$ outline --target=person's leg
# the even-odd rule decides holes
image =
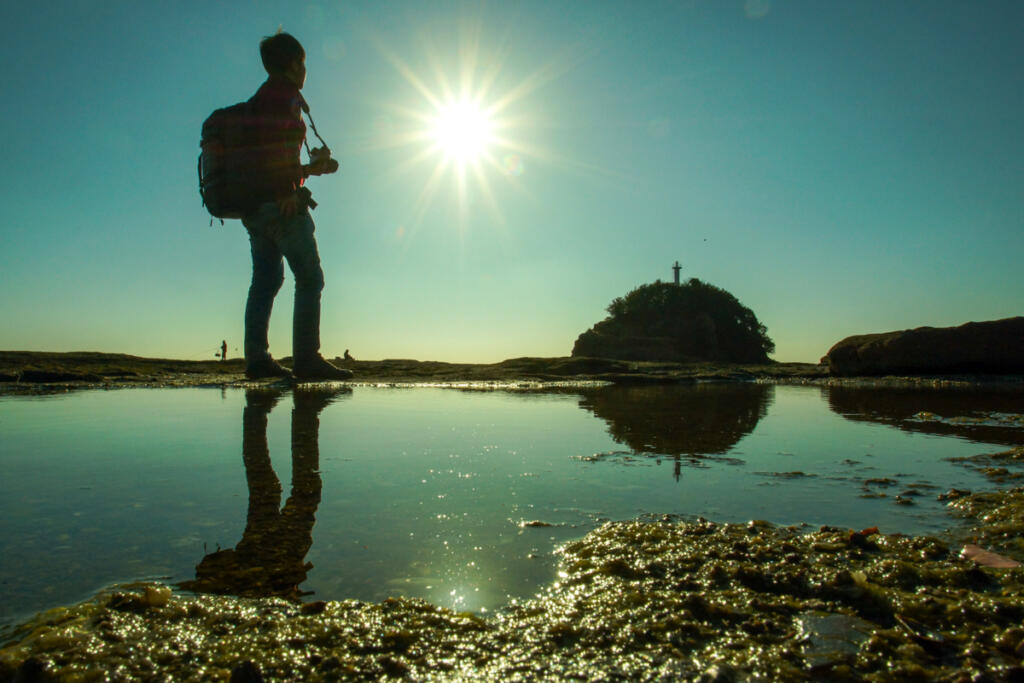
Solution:
[[[281,390],[259,388],[246,390],[246,404],[243,409],[242,453],[249,495],[247,520],[242,539],[235,548],[242,554],[255,555],[254,564],[265,564],[269,558],[259,556],[273,550],[264,539],[280,522],[280,511],[282,487],[271,463],[267,435],[268,418],[281,396]]]
[[[320,321],[320,301],[324,280],[314,233],[315,227],[312,219],[307,212],[302,212],[285,220],[285,228],[276,243],[287,260],[295,281],[295,295],[293,315],[293,342],[292,355],[297,361],[318,356],[320,345],[319,331]]]
[[[245,312],[245,329],[244,352],[248,369],[258,372],[258,368],[272,363],[269,351],[268,330],[274,299],[284,280],[282,253],[276,244],[277,220],[277,204],[264,205],[259,212],[243,221],[250,237],[253,271]]]
[[[294,275],[295,283],[295,296],[293,326],[293,342],[294,374],[301,379],[349,379],[352,375],[350,371],[338,369],[323,359],[320,354],[320,301],[324,280],[314,233],[315,226],[308,212],[303,212],[287,220],[285,228],[278,239],[277,244],[286,259]]]

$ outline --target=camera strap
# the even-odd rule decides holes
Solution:
[[[302,108],[306,115],[309,121],[311,129],[323,146],[324,147],[329,149],[329,147],[320,135],[317,130],[309,109],[308,103],[302,100]],[[303,142],[308,155],[310,151],[307,139],[304,136]]]

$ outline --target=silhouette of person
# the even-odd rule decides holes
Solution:
[[[343,355],[344,360],[349,361],[351,361],[355,359],[350,355],[349,350],[350,349],[346,349],[344,352],[344,357]]]
[[[241,539],[234,548],[220,549],[204,556],[196,568],[196,580],[181,582],[180,587],[191,591],[254,597],[267,596],[297,598],[302,594],[299,588],[313,564],[303,561],[312,544],[312,530],[321,496],[322,482],[319,473],[319,413],[342,394],[352,392],[347,387],[298,389],[293,394],[294,403],[291,426],[292,470],[291,491],[284,507],[280,507],[282,486],[271,464],[267,438],[268,416],[283,394],[279,389],[251,389],[246,392],[246,405],[243,411],[243,457],[249,494],[246,526]]]
[[[227,347],[226,340],[222,340],[221,349],[221,360],[224,361],[226,360]]]
[[[304,183],[306,176],[336,172],[338,163],[329,159],[329,151],[307,165],[301,164],[300,153],[307,131],[301,112],[310,110],[300,92],[306,81],[305,50],[293,36],[280,32],[260,42],[260,54],[268,78],[249,101],[256,159],[250,188],[250,209],[242,220],[250,239],[253,273],[246,306],[244,351],[247,376],[252,379],[290,376],[310,380],[341,380],[350,378],[352,373],[329,364],[320,354],[320,300],[324,282],[310,208],[316,205]],[[268,332],[273,302],[283,282],[283,259],[287,259],[295,280],[292,354],[295,362],[291,371],[275,362],[269,352]]]

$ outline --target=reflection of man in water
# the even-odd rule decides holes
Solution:
[[[294,406],[291,426],[292,462],[291,493],[284,506],[280,507],[282,487],[271,465],[266,432],[269,414],[281,396],[280,390],[252,389],[246,392],[246,406],[243,412],[243,456],[249,493],[247,521],[242,538],[235,548],[216,551],[205,556],[196,568],[196,580],[181,583],[181,587],[191,591],[254,596],[275,596],[299,597],[299,588],[312,564],[304,561],[312,543],[312,530],[321,494],[318,437],[320,411],[348,388],[296,390],[293,395]]]

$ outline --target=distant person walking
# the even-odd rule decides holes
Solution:
[[[227,347],[226,340],[222,340],[220,357],[222,362],[226,360]]]
[[[260,55],[269,77],[250,100],[253,122],[258,129],[259,176],[253,179],[252,209],[242,220],[250,238],[253,273],[246,306],[244,351],[247,378],[294,377],[306,380],[341,380],[350,378],[352,373],[328,363],[320,354],[320,299],[324,282],[310,209],[316,205],[304,183],[305,177],[335,172],[337,168],[326,147],[311,151],[311,163],[304,166],[299,158],[307,129],[301,113],[309,110],[300,92],[306,77],[305,52],[298,40],[286,33],[280,32],[260,42]],[[292,354],[294,361],[292,372],[274,361],[269,352],[268,333],[273,301],[283,282],[283,258],[287,260],[295,281]]]

